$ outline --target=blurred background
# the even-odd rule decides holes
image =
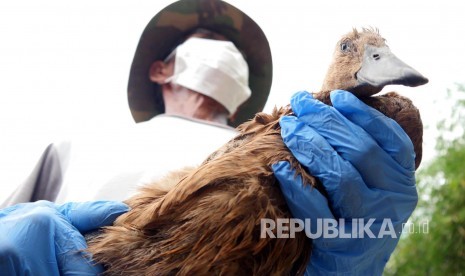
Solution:
[[[270,42],[274,65],[274,76],[272,90],[265,111],[270,111],[274,106],[287,104],[291,95],[300,90],[319,91],[337,40],[353,28],[376,27],[385,38],[392,51],[401,59],[429,78],[429,84],[418,88],[388,87],[385,92],[394,90],[412,99],[420,110],[425,127],[424,160],[418,174],[418,185],[421,199],[412,219],[412,224],[428,222],[428,233],[408,233],[404,235],[385,273],[394,274],[403,272],[408,275],[419,271],[432,276],[440,272],[457,275],[465,270],[465,208],[464,204],[465,176],[465,152],[463,128],[465,69],[464,39],[465,27],[465,1],[346,1],[342,2],[295,0],[282,1],[246,0],[229,0],[229,2],[244,11],[262,27]],[[112,131],[134,125],[126,100],[127,78],[134,51],[143,28],[156,12],[173,1],[166,0],[108,1],[19,0],[0,2],[0,202],[13,191],[16,186],[24,180],[47,145],[52,142],[94,135],[111,137]]]

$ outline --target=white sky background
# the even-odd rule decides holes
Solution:
[[[81,136],[96,135],[133,124],[126,100],[126,89],[129,69],[140,34],[154,14],[172,1],[163,0],[141,1],[106,1],[21,0],[17,1],[1,1],[0,7],[0,201],[18,185],[32,169],[45,147],[51,142]],[[270,111],[273,106],[287,104],[292,93],[304,89],[315,91],[319,89],[338,39],[354,27],[377,27],[397,56],[430,79],[430,84],[417,88],[393,87],[396,91],[411,98],[420,109],[426,129],[424,146],[426,159],[433,157],[435,121],[450,110],[445,98],[447,88],[453,88],[456,82],[465,83],[465,1],[366,1],[319,1],[299,0],[277,1],[253,0],[229,0],[232,4],[243,10],[259,24],[267,35],[271,46],[274,65],[273,85],[266,111]]]

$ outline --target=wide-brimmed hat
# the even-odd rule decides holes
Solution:
[[[205,28],[223,35],[233,42],[244,55],[249,68],[249,86],[252,92],[251,97],[239,107],[233,121],[227,123],[232,126],[236,126],[252,118],[255,114],[263,109],[270,91],[272,79],[272,61],[270,47],[265,35],[259,26],[248,16],[240,10],[225,2],[217,0],[180,0],[166,7],[154,16],[143,32],[136,50],[130,72],[128,87],[128,102],[133,117],[136,122],[146,121],[159,114],[164,113],[164,105],[160,85],[149,80],[149,69],[152,63],[157,60],[163,60],[176,46],[182,42],[184,37],[197,28]]]

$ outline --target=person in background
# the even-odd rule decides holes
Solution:
[[[44,199],[61,203],[68,201],[80,201],[92,199],[122,200],[139,185],[162,176],[171,170],[200,164],[207,156],[236,135],[234,127],[250,119],[263,109],[270,91],[272,80],[272,61],[270,48],[265,35],[259,26],[243,12],[224,1],[177,1],[157,13],[147,25],[142,34],[131,65],[128,84],[128,102],[132,116],[137,123],[131,130],[124,133],[96,133],[82,140],[50,145],[44,153],[38,165],[29,178],[3,206]]]
[[[32,274],[37,275],[98,274],[104,270],[101,266],[93,263],[81,250],[86,248],[84,233],[112,223],[117,216],[127,211],[128,207],[120,202],[134,193],[137,187],[160,177],[172,170],[201,163],[206,157],[236,134],[234,127],[250,119],[264,107],[271,87],[272,73],[271,51],[265,35],[258,25],[244,13],[228,3],[217,0],[181,0],[166,7],[154,16],[142,33],[130,71],[128,89],[129,106],[136,125],[132,131],[123,136],[116,133],[102,139],[96,135],[79,144],[53,144],[47,148],[35,170],[24,184],[2,206],[6,208],[0,210],[0,270],[10,275]],[[412,156],[413,148],[409,151],[394,151],[396,147],[404,148],[410,141],[403,131],[344,91],[335,91],[333,102],[340,103],[336,108],[322,108],[320,118],[327,118],[358,131],[352,132],[337,127],[325,129],[304,115],[281,120],[283,140],[299,161],[321,180],[325,188],[337,191],[325,197],[315,189],[306,189],[287,163],[277,163],[273,168],[292,213],[296,218],[332,218],[347,215],[352,218],[376,216],[394,218],[396,230],[409,217],[416,203],[415,179],[409,173],[411,168],[398,165]],[[314,241],[314,249],[307,273],[380,274],[397,243],[398,238],[384,239],[333,239],[329,244],[323,239]],[[363,154],[378,164],[379,170],[392,169],[396,171],[386,179],[378,180],[372,172],[361,166],[359,160]],[[291,100],[292,110],[304,110],[315,106],[314,100],[297,95]],[[372,190],[384,183],[392,184],[393,192],[384,196],[378,193],[374,196]],[[350,193],[344,200],[336,201],[347,186],[350,182],[359,193]],[[359,140],[362,132],[364,140],[356,148],[341,155],[338,149],[353,148],[351,141]],[[347,134],[339,139],[327,139],[338,130]],[[376,129],[365,123],[376,117]],[[367,207],[361,212],[358,203],[367,200]],[[394,136],[378,136],[388,132],[395,132]],[[385,201],[393,202],[393,206],[386,206]],[[406,191],[399,187],[412,187]],[[370,147],[375,142],[379,147]]]

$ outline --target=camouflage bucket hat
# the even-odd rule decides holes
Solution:
[[[197,28],[205,28],[223,35],[233,42],[238,49],[244,53],[249,69],[249,86],[252,92],[251,97],[239,107],[234,120],[227,123],[234,127],[252,118],[255,114],[263,109],[270,91],[272,79],[272,61],[270,48],[265,35],[261,29],[253,20],[240,10],[225,2],[217,0],[180,0],[166,7],[153,17],[143,32],[136,50],[130,72],[128,87],[128,102],[133,117],[136,122],[146,121],[159,114],[164,113],[164,106],[159,84],[150,81],[148,75],[151,64],[157,60],[163,60],[177,45],[181,43],[184,37]]]

